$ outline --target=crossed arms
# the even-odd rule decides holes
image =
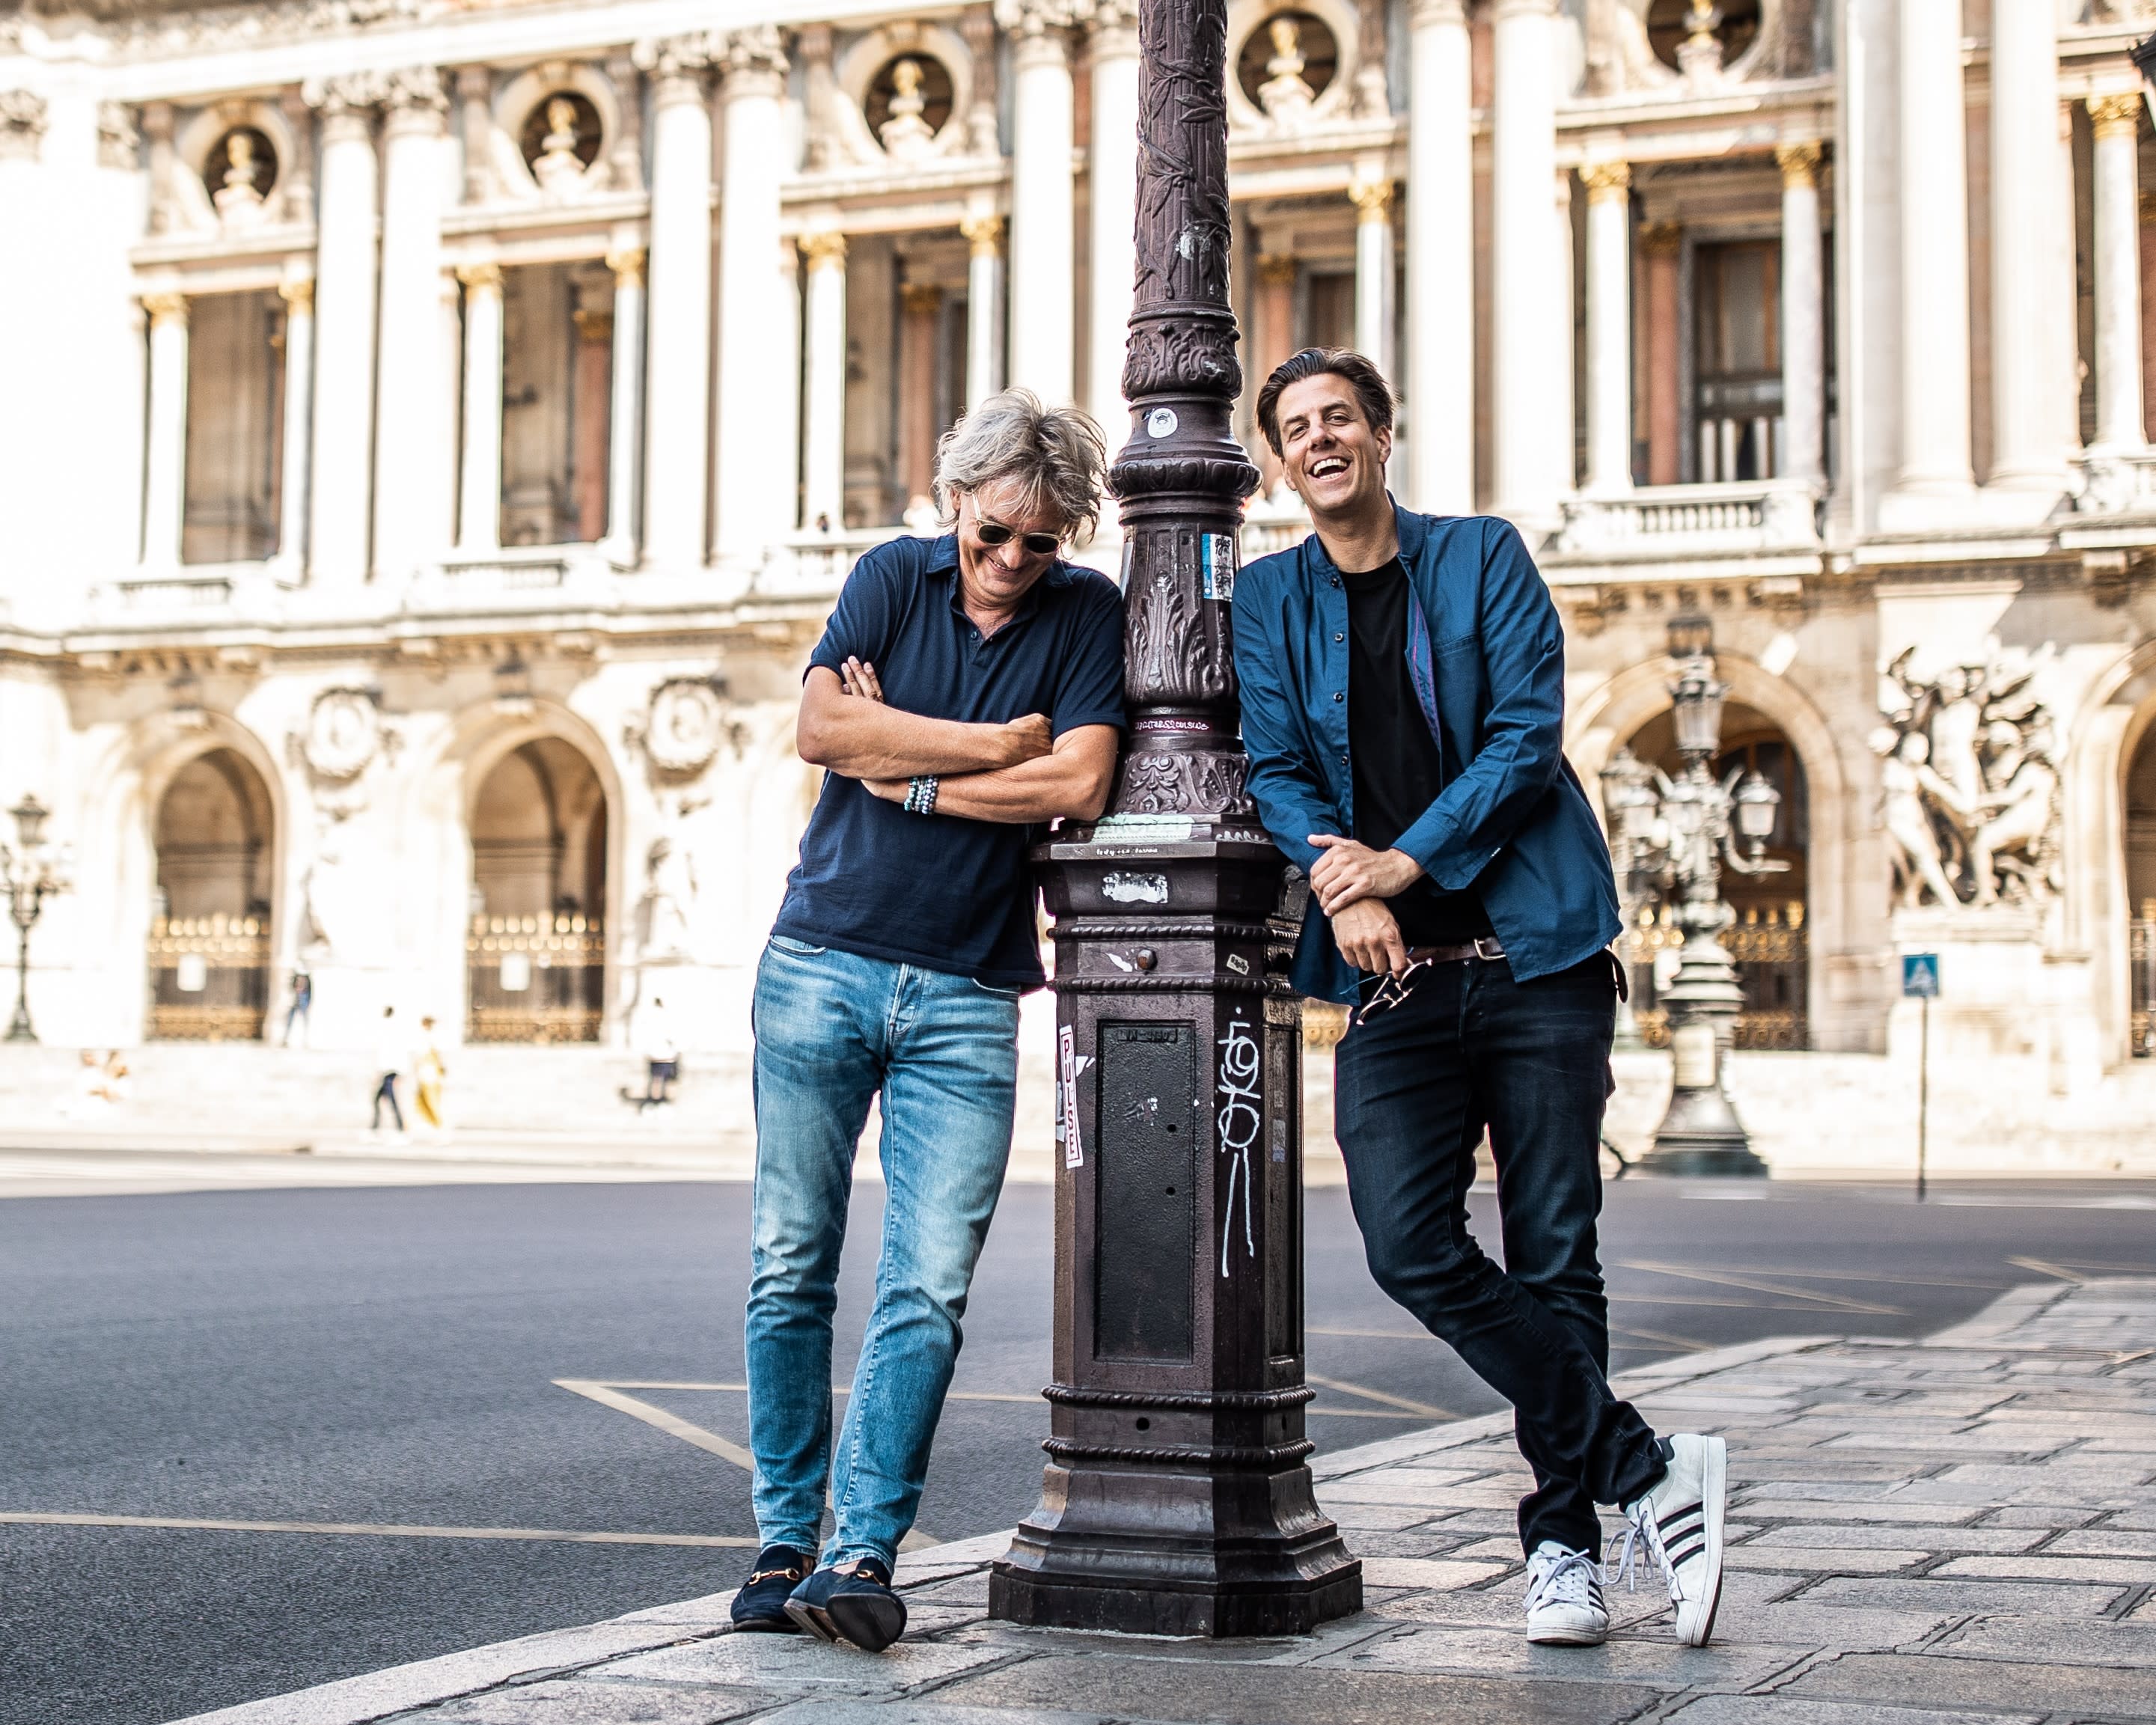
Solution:
[[[960,722],[907,712],[886,704],[872,665],[849,658],[843,675],[824,666],[811,667],[805,684],[797,726],[797,749],[803,761],[858,781],[884,800],[903,802],[911,778],[933,775],[941,780],[935,812],[999,823],[1029,824],[1059,818],[1091,819],[1102,813],[1111,789],[1120,737],[1113,725],[1083,725],[1054,738],[1047,716],[1034,713],[1001,724]]]

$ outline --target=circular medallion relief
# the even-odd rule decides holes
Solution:
[[[668,773],[693,773],[705,768],[716,755],[722,733],[722,711],[719,696],[708,681],[683,678],[662,684],[653,694],[645,737],[646,751],[654,764]]]
[[[305,736],[305,753],[308,765],[317,775],[330,780],[346,780],[358,776],[373,759],[381,741],[379,715],[374,699],[364,691],[334,689],[322,692],[313,705]]]

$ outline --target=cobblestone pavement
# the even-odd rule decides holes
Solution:
[[[1317,1464],[1321,1497],[1364,1562],[1367,1610],[1309,1637],[1221,1644],[1018,1630],[985,1620],[986,1566],[1004,1545],[1000,1534],[915,1553],[901,1567],[913,1632],[881,1657],[790,1638],[725,1634],[726,1595],[711,1596],[199,1716],[199,1725],[710,1725],[734,1719],[813,1725],[1103,1725],[1103,1722],[1590,1725],[1672,1718],[1688,1725],[1909,1725],[1979,1721],[2066,1725],[2156,1719],[2156,1278],[2049,1285],[2010,1291],[1974,1320],[1917,1343],[1858,1337],[1782,1339],[1688,1356],[1620,1378],[1659,1429],[1722,1431],[1731,1441],[1733,1489],[1726,1586],[1713,1646],[1681,1647],[1651,1587],[1611,1594],[1618,1626],[1604,1649],[1532,1648],[1522,1640],[1512,1507],[1525,1480],[1503,1415],[1445,1425],[1336,1455]]]

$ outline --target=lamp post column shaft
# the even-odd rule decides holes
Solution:
[[[1122,383],[1135,428],[1112,472],[1125,539],[1126,690],[1133,726],[1107,818],[1062,830],[1042,850],[1056,926],[1060,1121],[1052,1429],[1042,1500],[991,1574],[990,1615],[1029,1625],[1216,1636],[1301,1632],[1361,1606],[1361,1570],[1317,1505],[1306,1460],[1301,1291],[1300,1009],[1284,975],[1291,939],[1286,872],[1248,796],[1229,632],[1241,501],[1258,480],[1229,428],[1241,378],[1227,288],[1230,234],[1224,89],[1227,0],[1142,0],[1136,287]]]

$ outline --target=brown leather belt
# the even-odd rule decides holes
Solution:
[[[1438,963],[1465,961],[1472,959],[1498,960],[1506,957],[1501,944],[1495,937],[1483,937],[1465,945],[1414,947],[1409,950],[1408,955],[1410,964]]]

